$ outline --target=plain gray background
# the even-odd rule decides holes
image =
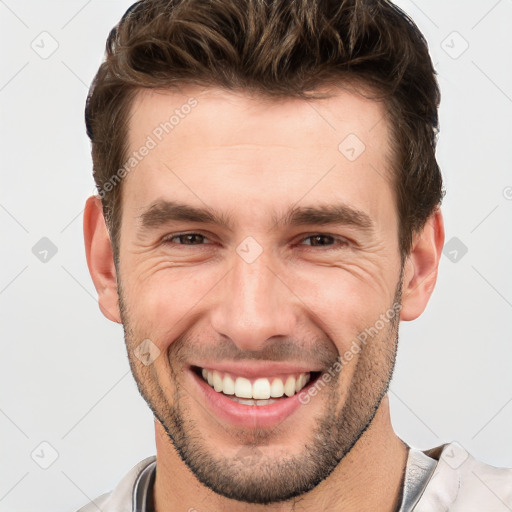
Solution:
[[[111,489],[134,464],[155,452],[152,415],[137,390],[129,370],[121,326],[108,322],[99,311],[95,290],[87,270],[82,236],[82,213],[85,200],[93,191],[90,150],[82,118],[87,89],[102,59],[106,35],[132,2],[128,1],[26,1],[0,0],[1,68],[0,80],[1,158],[0,221],[2,235],[0,289],[1,396],[0,411],[0,511],[72,511],[90,499]],[[411,445],[425,449],[454,439],[475,456],[497,466],[512,466],[512,347],[511,341],[512,283],[512,139],[512,0],[407,1],[403,0],[398,4],[411,15],[428,39],[442,91],[441,124],[438,153],[447,191],[443,207],[447,237],[437,288],[425,313],[415,322],[402,324],[398,360],[390,394],[393,423],[398,434]]]

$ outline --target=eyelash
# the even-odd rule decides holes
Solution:
[[[311,238],[320,237],[327,237],[332,239],[338,242],[331,245],[318,246],[314,246],[311,244],[305,244],[312,248],[328,248],[326,250],[331,250],[339,248],[339,246],[345,247],[345,246],[349,245],[349,241],[346,238],[338,236],[325,233],[314,233],[304,237],[299,241],[303,241]],[[194,232],[189,232],[185,233],[172,234],[167,236],[162,240],[163,243],[171,245],[175,245],[171,240],[175,238],[186,237],[186,236],[197,235],[202,237],[207,240],[209,240],[207,236],[200,233]],[[178,244],[176,245],[189,246],[195,246],[206,245],[204,244]]]

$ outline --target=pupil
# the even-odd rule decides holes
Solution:
[[[192,234],[188,234],[190,235],[185,235],[186,244],[187,243],[189,242],[192,243],[195,241],[197,241],[197,238],[201,236],[200,235]]]
[[[317,235],[313,237],[313,241],[316,242],[320,242],[316,245],[326,245],[328,244],[324,243],[329,237],[322,235]],[[316,243],[312,244],[315,245],[315,244]]]

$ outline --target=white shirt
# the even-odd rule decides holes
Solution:
[[[494,467],[477,461],[457,443],[448,443],[429,450],[421,451],[410,447],[406,465],[402,493],[402,498],[399,512],[512,512],[512,469]],[[81,508],[78,512],[124,512],[153,512],[153,488],[156,471],[156,457],[152,456],[143,460],[128,472],[114,489]]]

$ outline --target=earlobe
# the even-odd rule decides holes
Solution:
[[[414,234],[411,251],[405,263],[403,280],[401,320],[407,321],[417,319],[425,309],[435,286],[441,254],[444,243],[444,225],[441,210],[437,209],[429,218],[421,232]]]
[[[98,295],[99,307],[105,317],[114,322],[121,323],[117,287],[117,279],[113,256],[112,246],[103,215],[101,200],[98,196],[92,196],[87,199],[84,212],[84,220],[83,224],[86,255],[89,271]]]

